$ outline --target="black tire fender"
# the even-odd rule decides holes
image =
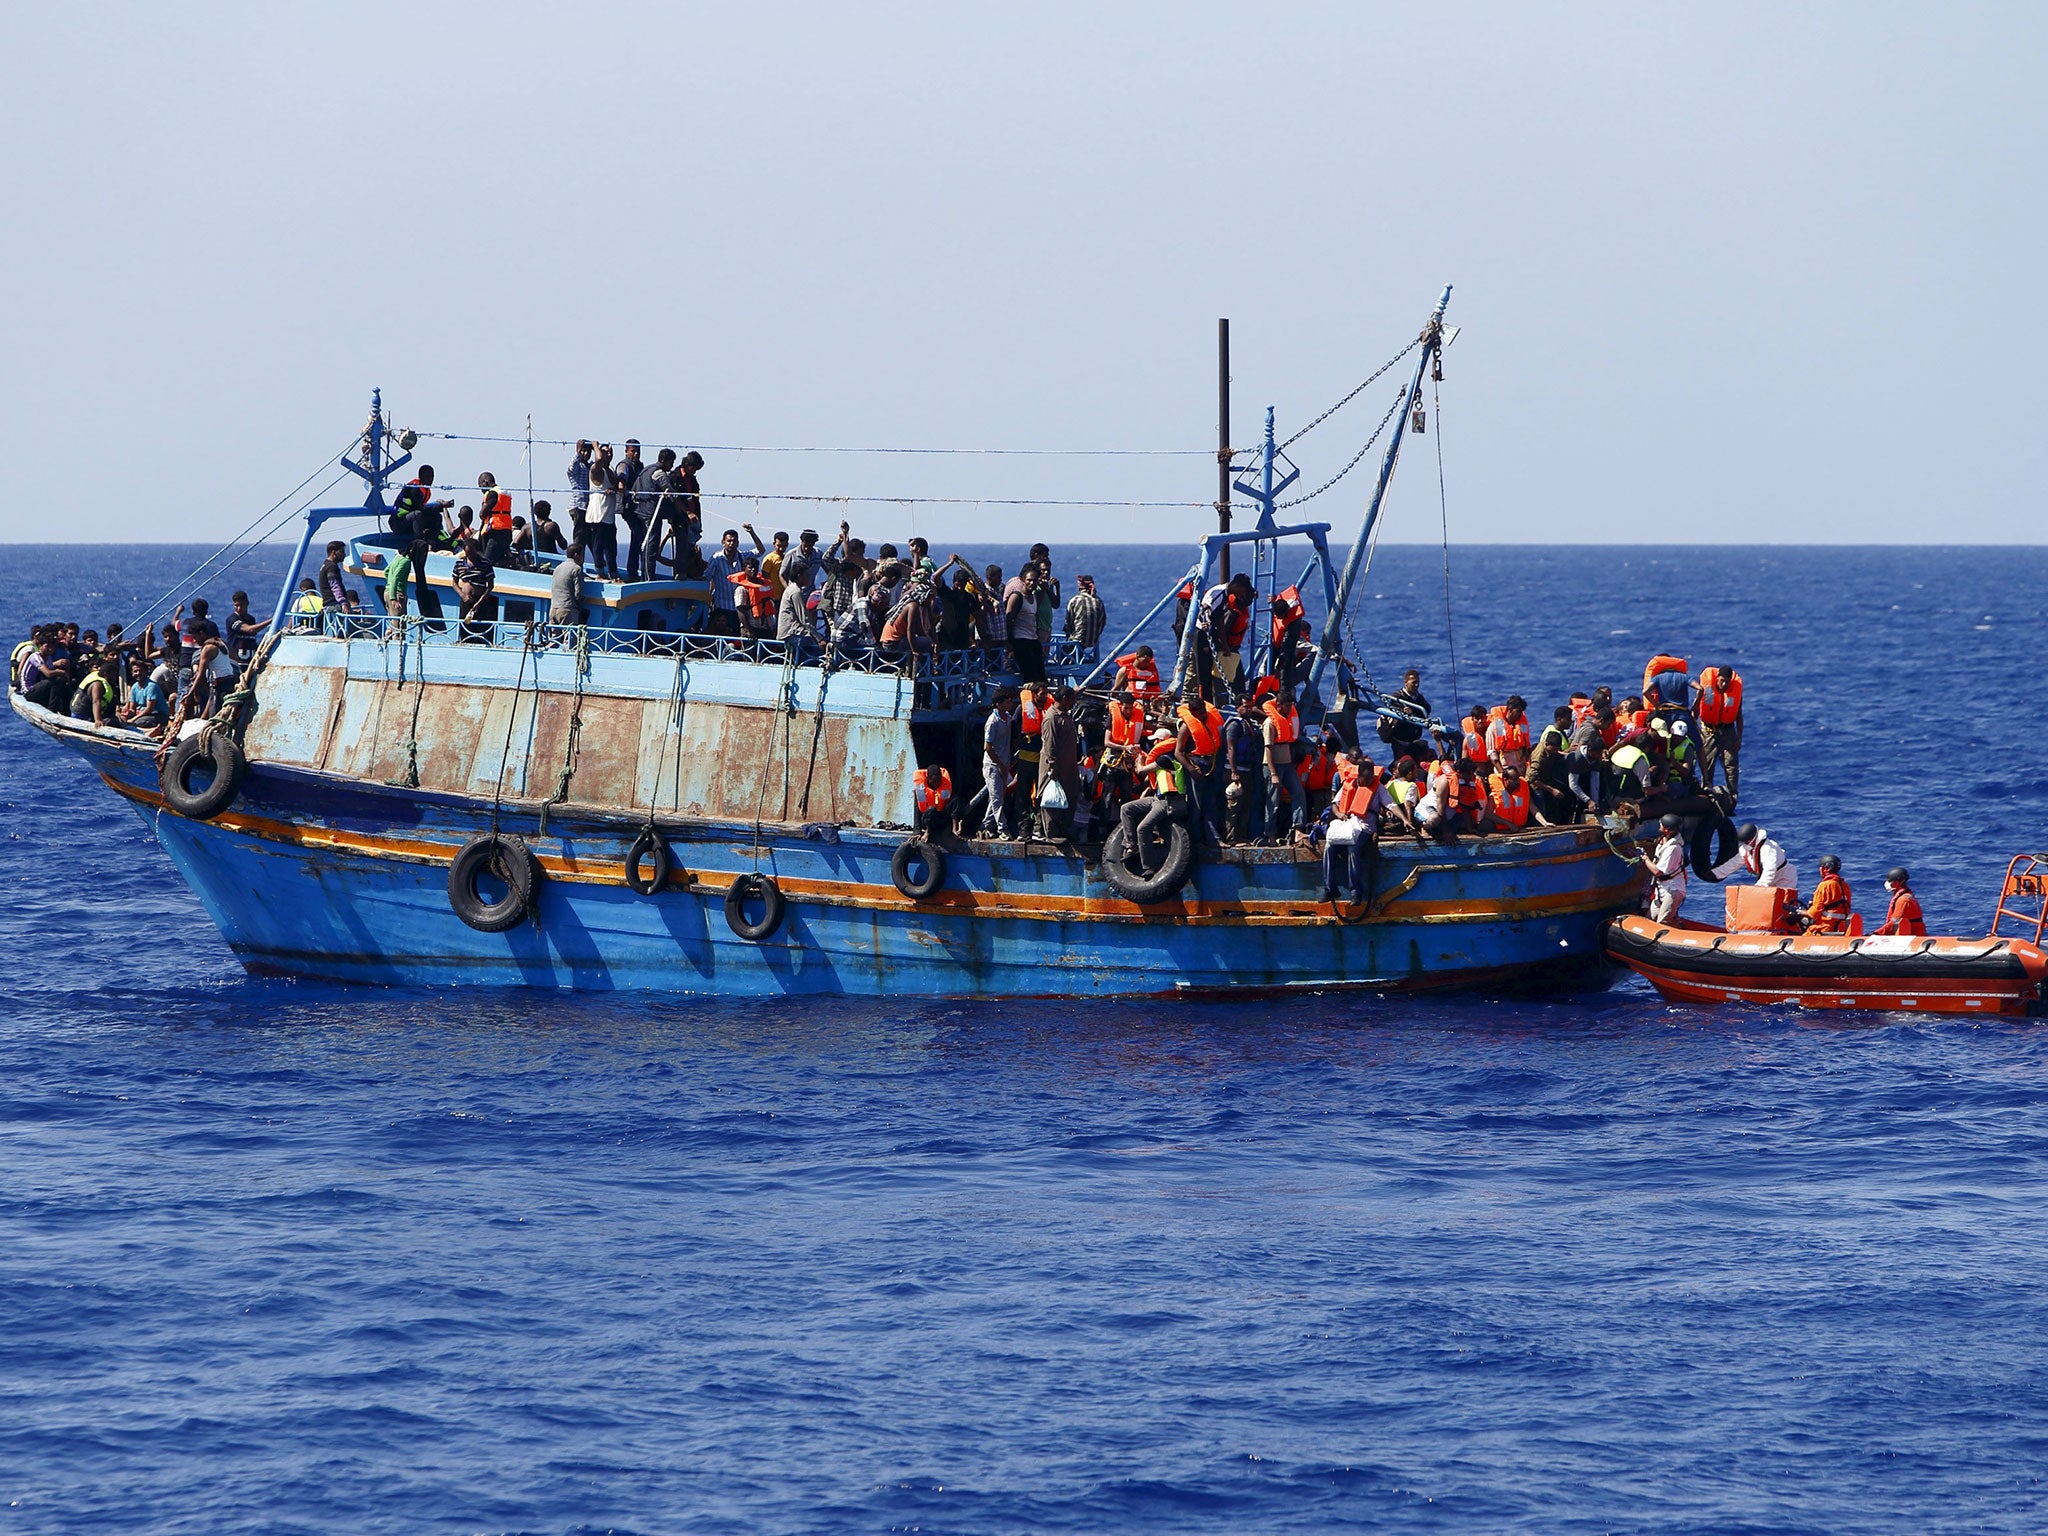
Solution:
[[[531,915],[540,874],[538,859],[520,838],[498,834],[482,834],[464,844],[451,864],[448,879],[448,894],[452,910],[467,925],[483,933],[503,932],[517,925]],[[485,901],[477,889],[478,878],[486,873],[494,874],[507,885],[507,894],[495,903]]]
[[[1100,866],[1104,879],[1121,898],[1137,904],[1149,904],[1167,900],[1184,888],[1192,873],[1194,860],[1194,840],[1185,822],[1176,819],[1170,825],[1166,857],[1157,873],[1146,876],[1132,869],[1129,862],[1133,852],[1128,843],[1122,822],[1112,831],[1104,846]]]
[[[161,770],[160,783],[166,804],[179,815],[198,820],[208,820],[224,809],[234,799],[246,761],[240,749],[226,731],[209,727],[175,744]],[[204,763],[212,768],[212,779],[202,788],[194,791],[188,783],[193,769]]]
[[[666,885],[675,866],[675,859],[669,843],[655,827],[645,827],[631,846],[625,860],[624,871],[626,884],[639,895],[652,896]],[[651,861],[651,867],[643,876],[642,868]]]
[[[924,838],[912,838],[899,845],[892,856],[891,873],[893,883],[903,895],[914,900],[924,900],[935,894],[944,882],[947,869],[945,853],[934,844]],[[918,880],[911,879],[911,867],[919,861],[924,865],[924,877]]]
[[[1720,879],[1713,871],[1734,857],[1739,850],[1735,824],[1724,815],[1710,815],[1703,818],[1694,833],[1688,851],[1690,865],[1694,876],[1708,883],[1719,883]]]
[[[724,898],[725,915],[729,926],[735,935],[750,942],[761,942],[777,931],[786,916],[786,902],[774,877],[756,872],[739,875],[728,888]],[[759,898],[765,907],[760,921],[750,923],[745,916],[745,902]]]

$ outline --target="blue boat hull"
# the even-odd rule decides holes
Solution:
[[[790,827],[663,821],[686,875],[651,897],[625,884],[622,860],[640,825],[630,815],[566,806],[506,802],[494,814],[499,830],[525,838],[544,867],[532,918],[505,933],[476,932],[454,915],[448,895],[448,867],[463,842],[493,825],[492,803],[473,796],[405,790],[308,770],[254,765],[229,809],[208,822],[183,818],[163,806],[148,748],[117,734],[65,728],[49,716],[34,722],[87,755],[112,787],[142,813],[242,964],[254,972],[384,984],[513,986],[734,995],[1106,996],[1353,986],[1392,989],[1603,975],[1603,929],[1611,916],[1637,908],[1641,879],[1589,829],[1559,829],[1440,848],[1384,844],[1373,913],[1319,902],[1320,866],[1288,849],[1230,850],[1204,862],[1180,899],[1140,909],[1115,897],[1078,856],[1015,845],[964,845],[952,853],[943,889],[921,903],[896,890],[888,866],[903,832],[842,830],[826,843]],[[758,869],[774,876],[789,900],[786,921],[764,942],[745,941],[727,923],[723,897],[734,877]]]

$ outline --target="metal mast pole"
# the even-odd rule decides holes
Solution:
[[[1339,654],[1339,633],[1363,559],[1370,543],[1396,463],[1406,427],[1419,397],[1424,376],[1442,341],[1442,321],[1453,288],[1446,285],[1422,334],[1422,345],[1410,384],[1394,423],[1394,429],[1358,536],[1349,551],[1307,686],[1314,693],[1328,662]]]
[[[1230,361],[1229,319],[1218,318],[1218,496],[1216,507],[1219,519],[1219,532],[1227,534],[1231,531],[1231,524]],[[1221,576],[1227,582],[1231,575],[1229,545],[1221,551]]]

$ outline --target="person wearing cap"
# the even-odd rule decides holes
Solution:
[[[1682,819],[1674,814],[1665,814],[1659,820],[1659,837],[1650,854],[1641,856],[1641,862],[1653,880],[1647,912],[1652,922],[1669,923],[1675,919],[1687,893],[1686,870],[1686,849]]]
[[[1830,853],[1819,860],[1819,878],[1810,905],[1803,917],[1806,932],[1816,934],[1842,934],[1847,932],[1852,912],[1851,890],[1841,876],[1840,858]]]
[[[1681,717],[1665,721],[1661,716],[1657,724],[1665,728],[1665,759],[1674,787],[1687,794],[1698,790],[1698,754],[1696,744],[1692,739],[1690,722]]]
[[[1876,931],[1879,936],[1925,937],[1927,931],[1921,908],[1910,886],[1910,873],[1905,867],[1893,867],[1885,876],[1885,887],[1890,896],[1885,923]]]

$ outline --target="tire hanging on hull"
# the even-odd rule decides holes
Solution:
[[[728,925],[736,936],[751,942],[762,942],[780,928],[786,914],[786,901],[773,877],[756,872],[741,875],[734,880],[725,893],[724,908]],[[745,915],[745,903],[751,899],[759,899],[765,908],[759,921],[749,921]]]
[[[479,836],[464,844],[449,868],[448,891],[451,908],[465,924],[480,932],[495,933],[509,930],[531,915],[540,874],[539,862],[528,846],[517,837],[492,833]],[[504,882],[507,892],[494,902],[486,900],[479,889],[480,878],[488,873]]]
[[[160,783],[166,804],[176,813],[194,820],[208,820],[226,808],[236,795],[246,759],[226,730],[209,727],[175,744],[160,772]],[[193,770],[204,764],[212,767],[211,779],[197,790],[191,787],[190,780]]]

